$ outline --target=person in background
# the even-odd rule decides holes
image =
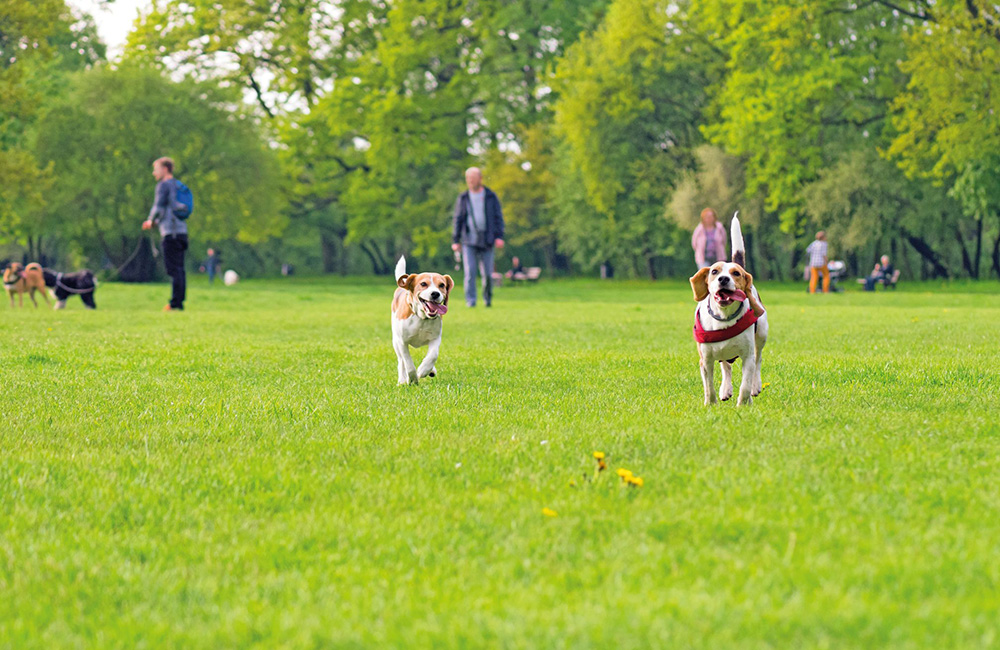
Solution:
[[[816,293],[819,273],[823,275],[823,283],[822,287],[823,293],[829,293],[830,285],[830,281],[828,251],[828,244],[825,231],[818,231],[815,240],[808,246],[807,251],[809,262],[809,270],[810,274],[809,289],[810,293]]]
[[[700,269],[710,266],[718,261],[723,261],[727,259],[726,248],[726,234],[724,226],[718,222],[716,214],[711,208],[707,208],[702,211],[700,216],[701,222],[695,229],[692,236],[692,247],[694,251],[696,263]]]
[[[472,167],[467,170],[465,176],[468,190],[460,194],[456,202],[453,220],[453,251],[462,251],[464,263],[464,292],[468,307],[475,307],[477,301],[475,276],[478,267],[483,283],[483,300],[486,307],[490,307],[492,300],[492,277],[494,269],[494,248],[502,249],[504,245],[505,228],[500,201],[494,192],[482,184],[482,174],[480,168]]]
[[[214,279],[221,267],[221,260],[217,252],[212,248],[207,249],[207,258],[200,270],[207,272],[210,285],[214,283]]]
[[[143,230],[148,230],[157,224],[161,235],[161,245],[167,274],[172,278],[172,292],[169,304],[164,307],[164,311],[183,311],[186,294],[186,275],[184,265],[185,252],[188,247],[188,231],[186,222],[175,214],[174,209],[177,192],[177,187],[173,177],[174,163],[171,158],[163,157],[153,162],[153,175],[157,182],[154,202],[147,219],[142,225]]]
[[[887,287],[891,281],[895,271],[893,266],[890,262],[889,256],[883,255],[880,260],[875,266],[871,274],[864,280],[865,284],[864,291],[874,291],[876,283],[881,282]]]
[[[512,259],[512,267],[505,275],[505,277],[517,280],[523,279],[526,277],[524,268],[517,256],[513,256]]]

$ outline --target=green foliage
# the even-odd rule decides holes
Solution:
[[[46,197],[54,181],[49,167],[37,162],[31,152],[31,140],[36,120],[45,103],[54,99],[61,92],[68,72],[89,66],[104,56],[104,48],[97,38],[92,18],[75,16],[62,0],[5,0],[0,10],[0,234],[13,239],[38,237],[43,228],[43,221],[46,217]]]
[[[102,253],[116,265],[127,259],[140,236],[139,227],[152,204],[154,181],[149,173],[152,160],[165,155],[175,159],[177,176],[186,182],[196,196],[196,209],[191,221],[199,238],[217,241],[231,239],[254,244],[280,234],[285,224],[278,187],[278,167],[275,155],[263,144],[259,129],[246,115],[231,110],[231,98],[207,85],[173,83],[154,70],[125,66],[118,69],[96,68],[75,78],[69,92],[45,114],[40,125],[37,149],[39,159],[51,165],[59,180],[52,197],[54,214],[60,215],[59,231],[69,234],[91,254]]]
[[[518,151],[490,150],[484,158],[485,168],[488,173],[487,183],[503,200],[504,217],[509,234],[507,242],[510,246],[510,254],[521,256],[524,263],[523,250],[539,250],[544,261],[551,267],[559,262],[557,251],[557,209],[552,197],[556,182],[554,170],[554,153],[551,149],[551,136],[543,124],[536,124],[518,134]]]
[[[875,1],[849,5],[833,0],[793,0],[734,2],[727,0],[694,0],[691,13],[699,16],[705,34],[727,52],[726,75],[713,97],[713,116],[704,127],[707,136],[730,152],[746,159],[748,195],[764,197],[764,209],[780,214],[781,228],[792,235],[804,232],[802,188],[846,149],[877,144],[890,100],[901,81],[895,62],[902,54],[902,33],[912,28],[914,21]]]
[[[612,5],[602,25],[569,49],[557,72],[555,87],[560,95],[555,107],[555,126],[565,145],[557,150],[565,156],[558,182],[560,186],[559,217],[566,244],[577,263],[589,268],[607,259],[641,274],[656,275],[654,260],[670,252],[672,230],[663,216],[664,206],[681,171],[690,163],[690,148],[699,142],[697,126],[712,68],[704,47],[685,36],[685,31],[674,22],[679,19],[676,4],[654,0],[620,0]]]
[[[683,0],[491,0],[463,4],[449,0],[244,2],[240,0],[161,0],[139,17],[122,61],[157,66],[169,77],[193,79],[209,101],[234,113],[230,122],[254,121],[257,147],[271,150],[262,177],[279,176],[276,204],[261,207],[283,213],[272,225],[240,231],[234,217],[246,208],[219,211],[201,233],[207,237],[235,237],[262,266],[276,259],[304,259],[326,271],[389,270],[399,251],[432,265],[449,260],[450,212],[466,166],[478,163],[509,208],[511,241],[521,255],[560,270],[591,272],[605,262],[629,274],[653,276],[691,271],[688,233],[700,208],[709,205],[725,215],[740,210],[763,278],[793,274],[812,231],[826,227],[852,270],[862,271],[857,260],[887,245],[922,276],[965,274],[976,278],[992,241],[993,273],[1000,277],[999,117],[993,107],[1000,90],[1000,14],[983,0]],[[0,70],[0,230],[14,240],[82,236],[47,199],[73,180],[33,157],[35,122],[43,105],[62,104],[68,88],[63,76],[104,57],[90,18],[69,13],[61,0],[9,0],[0,17]],[[294,238],[266,242],[285,218],[294,222]],[[89,251],[120,248],[79,241],[73,244]],[[220,181],[218,197],[235,189]],[[253,176],[251,164],[233,172]]]

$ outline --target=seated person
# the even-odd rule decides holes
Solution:
[[[512,268],[504,276],[516,280],[524,280],[526,277],[525,271],[518,257],[512,257]]]
[[[874,291],[877,283],[882,282],[884,287],[888,287],[893,277],[895,269],[890,263],[890,259],[887,255],[883,255],[880,260],[875,266],[872,272],[868,277],[864,279],[865,291]]]

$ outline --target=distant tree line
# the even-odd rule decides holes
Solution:
[[[806,244],[820,227],[829,233],[832,254],[862,274],[885,252],[912,278],[1000,276],[1000,10],[984,0],[464,0],[289,0],[261,3],[242,0],[164,0],[137,22],[122,57],[109,63],[91,18],[70,10],[62,0],[6,0],[0,10],[0,243],[5,253],[105,269],[126,279],[147,279],[156,272],[152,248],[138,228],[153,196],[149,165],[157,156],[171,155],[196,197],[193,246],[216,245],[244,273],[272,273],[287,261],[306,271],[387,274],[401,251],[425,265],[449,264],[450,212],[466,166],[478,164],[505,204],[511,253],[556,273],[594,274],[605,263],[624,276],[658,277],[691,273],[690,232],[706,205],[725,217],[740,209],[756,273],[768,278],[797,278]]]

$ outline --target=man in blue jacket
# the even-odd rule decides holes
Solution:
[[[483,289],[483,303],[490,308],[492,300],[492,277],[494,266],[494,247],[503,249],[505,232],[501,204],[495,193],[482,184],[482,174],[480,168],[472,167],[467,170],[465,176],[468,189],[457,198],[454,213],[452,250],[462,250],[464,265],[464,293],[468,306],[475,307],[477,299],[475,278],[477,267],[482,277]]]
[[[172,159],[164,157],[153,162],[153,175],[157,182],[154,204],[147,219],[142,225],[143,230],[148,230],[157,224],[161,235],[161,245],[167,274],[172,278],[172,295],[169,304],[164,307],[164,311],[183,311],[186,291],[186,275],[184,265],[184,258],[188,245],[188,229],[185,221],[174,214],[173,207],[176,201],[176,186],[173,175],[174,163]]]

